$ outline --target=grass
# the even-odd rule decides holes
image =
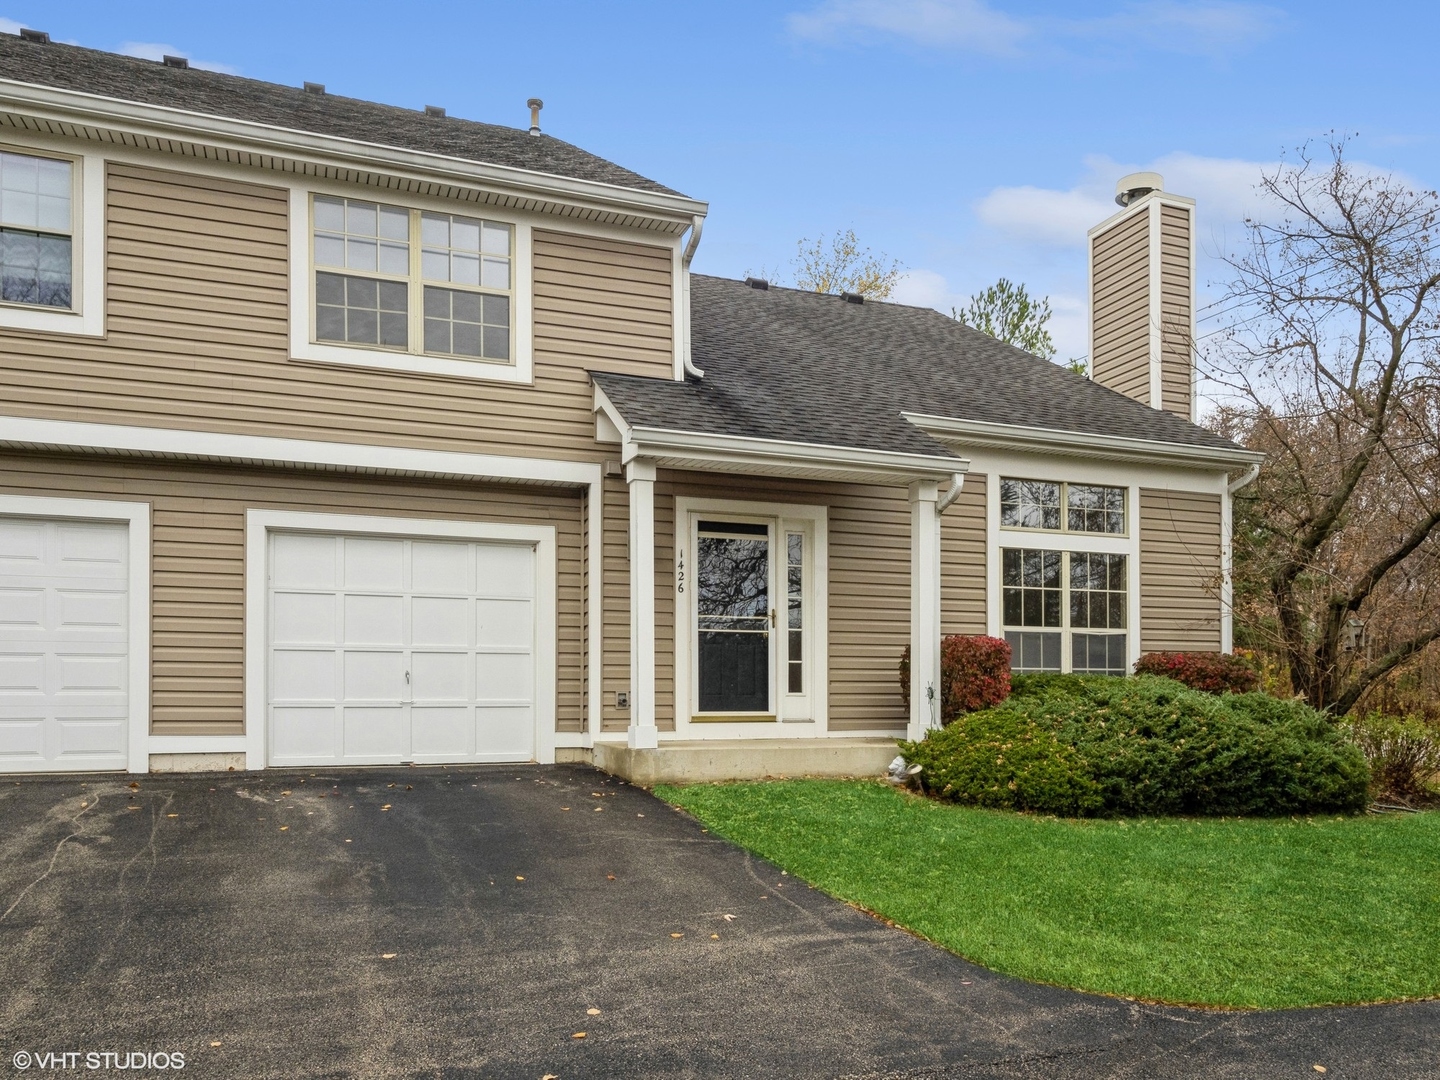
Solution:
[[[1028,979],[1112,995],[1165,1002],[1248,1008],[1279,1008],[1440,996],[1440,813],[1342,818],[1069,820],[966,808],[931,801],[869,781],[796,781],[656,788],[657,795],[690,812],[715,831],[836,897],[868,909],[988,968]]]

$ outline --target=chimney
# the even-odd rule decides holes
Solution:
[[[529,131],[530,136],[538,136],[541,134],[540,123],[540,112],[543,107],[543,101],[538,98],[530,98],[527,102],[527,106],[530,110],[531,114],[531,121]]]
[[[1117,183],[1115,201],[1122,208],[1088,233],[1090,296],[1090,372],[1093,380],[1157,409],[1168,411],[1187,420],[1194,420],[1195,264],[1194,229],[1194,200],[1164,192],[1162,176],[1151,171],[1126,175]]]

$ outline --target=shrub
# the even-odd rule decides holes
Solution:
[[[970,714],[919,742],[901,744],[905,759],[925,766],[919,780],[929,793],[958,802],[1066,815],[1273,814],[1359,810],[1365,805],[1369,771],[1363,756],[1333,721],[1303,705],[1256,694],[1213,696],[1152,675],[1126,679],[1074,676],[1037,680],[1016,678],[1016,694],[999,706]]]
[[[1416,717],[1395,717],[1374,713],[1352,720],[1349,726],[1350,737],[1371,765],[1372,782],[1377,794],[1387,794],[1406,800],[1427,796],[1435,774],[1440,773],[1440,730]]]
[[[1010,647],[1004,640],[986,636],[951,635],[942,638],[940,664],[940,718],[943,724],[951,723],[957,716],[995,705],[1005,700],[1010,694]],[[910,691],[910,651],[907,645],[900,663],[900,681],[904,703],[908,710]]]
[[[1193,689],[1215,694],[1230,693],[1245,693],[1255,690],[1258,683],[1258,674],[1240,657],[1218,653],[1151,652],[1142,656],[1135,664],[1136,674],[1149,674],[1171,678]]]

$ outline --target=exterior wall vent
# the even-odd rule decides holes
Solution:
[[[1155,409],[1162,409],[1192,422],[1195,417],[1195,314],[1195,251],[1194,200],[1165,192],[1161,175],[1147,172],[1127,175],[1116,184],[1116,202],[1123,208],[1089,232],[1090,369],[1093,380]]]
[[[743,280],[746,285],[753,289],[764,291],[768,291],[769,287],[769,283],[767,279],[749,276]]]
[[[178,56],[164,55],[162,59],[164,66],[179,69],[189,69],[189,62],[187,58]]]
[[[326,91],[325,84],[306,81],[303,85],[304,92],[320,95],[325,95]]]
[[[25,28],[19,29],[19,36],[22,40],[33,43],[46,44],[50,43],[50,37],[48,32]]]
[[[446,110],[443,106],[427,105],[424,108],[424,112],[427,116],[444,118],[446,115]]]

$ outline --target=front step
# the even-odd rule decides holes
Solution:
[[[659,784],[684,784],[790,777],[880,777],[897,752],[895,738],[836,738],[826,739],[707,740],[664,742],[657,749],[633,749],[621,742],[597,741],[592,752],[594,766],[646,788]]]

